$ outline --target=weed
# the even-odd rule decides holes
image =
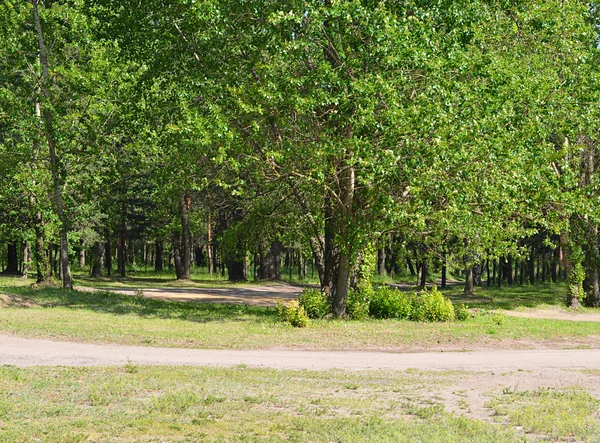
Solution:
[[[134,363],[128,358],[128,360],[124,367],[126,373],[132,374],[137,373],[139,372],[140,368],[140,366],[139,365]]]

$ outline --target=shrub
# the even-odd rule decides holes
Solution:
[[[319,319],[325,317],[330,312],[330,308],[326,294],[316,289],[305,289],[299,297],[299,306],[304,309],[309,318],[314,319]]]
[[[348,296],[346,310],[348,316],[355,320],[363,320],[369,316],[369,307],[373,291],[372,287],[366,287],[361,289],[351,289]]]
[[[379,318],[389,318],[408,319],[411,314],[414,295],[386,286],[381,286],[375,290],[370,302],[369,311],[369,315]]]
[[[443,294],[434,287],[431,291],[423,290],[419,296],[414,298],[410,319],[417,321],[434,322],[447,321],[451,321],[455,319],[455,315],[454,308],[451,301],[443,296]]]
[[[461,321],[465,321],[471,317],[470,311],[468,310],[468,306],[465,305],[461,303],[454,304],[455,319]]]
[[[309,319],[304,309],[300,306],[298,301],[291,301],[286,307],[282,302],[278,300],[276,304],[276,307],[279,313],[281,319],[285,322],[295,327],[307,327]]]

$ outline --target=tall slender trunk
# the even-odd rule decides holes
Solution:
[[[164,244],[163,240],[157,239],[156,238],[155,245],[155,257],[154,266],[155,272],[162,272],[163,268],[163,256]]]
[[[379,276],[384,277],[386,277],[387,274],[386,269],[386,252],[385,245],[381,245],[378,249],[377,263],[377,267]]]
[[[442,258],[441,279],[441,287],[442,289],[446,289],[447,285],[447,257],[445,249],[444,249]],[[488,271],[488,275],[489,277],[489,273]]]
[[[190,279],[191,249],[191,240],[189,220],[190,198],[189,194],[183,193],[180,198],[179,207],[179,212],[181,224],[181,235],[177,234],[174,238],[175,243],[174,247],[175,261],[175,268],[177,279]]]
[[[56,150],[56,141],[51,110],[47,107],[42,107],[42,117],[44,125],[44,133],[49,149],[49,160],[52,178],[54,185],[54,196],[57,214],[60,224],[60,248],[61,274],[64,288],[69,289],[73,288],[72,278],[70,269],[68,239],[69,227],[63,204],[61,179],[59,169],[59,161]],[[46,100],[50,101],[50,82],[49,65],[38,8],[38,0],[31,0],[36,32],[37,32],[39,48],[39,57],[42,70],[41,82],[42,86],[42,92]]]
[[[127,206],[127,202],[124,198],[121,203],[121,224],[119,236],[118,255],[118,267],[121,278],[126,276],[126,228]]]
[[[336,220],[338,237],[340,242],[338,267],[332,306],[334,317],[341,317],[346,315],[346,305],[350,287],[352,247],[350,236],[349,227],[353,217],[353,207],[355,188],[355,171],[354,166],[347,164],[343,164],[339,174],[340,202],[340,218]],[[347,156],[351,159],[351,153]]]
[[[105,251],[105,264],[107,275],[108,276],[110,277],[112,273],[112,242],[109,234],[107,232],[106,236]]]
[[[214,272],[213,253],[211,223],[210,211],[207,215],[207,257],[208,271],[211,276]]]
[[[31,251],[28,243],[24,241],[22,250],[23,252],[23,256],[22,277],[23,279],[27,279],[31,270]]]

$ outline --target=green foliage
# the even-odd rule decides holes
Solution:
[[[455,319],[459,321],[465,321],[471,317],[471,314],[469,310],[468,311],[468,306],[462,303],[456,303],[454,305]]]
[[[350,289],[348,297],[346,311],[349,317],[355,320],[363,320],[369,316],[369,309],[371,298],[373,295],[373,291],[372,287],[366,287],[361,290],[357,289]]]
[[[299,305],[306,313],[309,318],[314,319],[319,319],[325,317],[330,311],[330,306],[328,302],[326,294],[319,290],[316,289],[306,288],[299,297]]]
[[[425,290],[420,293],[414,300],[411,316],[411,320],[425,322],[436,322],[453,321],[455,318],[454,308],[451,301],[443,296],[443,294],[436,288],[434,288],[429,291]]]
[[[302,306],[300,306],[299,302],[294,300],[285,305],[281,301],[277,301],[276,308],[282,321],[286,322],[295,327],[301,328],[308,326],[309,318]]]
[[[388,286],[380,286],[375,290],[369,306],[369,314],[374,317],[381,318],[389,318],[406,319],[410,318],[413,307],[414,299],[415,298],[413,294],[394,289]]]

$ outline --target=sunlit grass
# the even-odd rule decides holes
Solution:
[[[458,373],[401,372],[281,371],[240,367],[228,368],[153,367],[140,366],[135,368],[0,368],[0,441],[7,443],[29,441],[60,442],[103,441],[158,441],[181,442],[214,441],[366,441],[412,442],[416,441],[497,442],[515,442],[515,430],[475,420],[453,417],[431,394],[462,376]]]
[[[277,348],[345,350],[349,349],[372,350],[397,350],[471,349],[483,346],[495,347],[530,346],[536,341],[553,341],[556,347],[566,348],[596,345],[600,336],[600,323],[531,319],[502,316],[502,322],[495,311],[482,311],[475,317],[465,322],[427,323],[393,320],[340,321],[328,320],[311,321],[307,328],[297,329],[281,322],[275,309],[269,308],[223,304],[170,302],[134,297],[106,292],[87,293],[51,288],[32,289],[20,286],[6,286],[0,289],[22,303],[17,302],[2,309],[0,317],[0,332],[29,337],[42,337],[89,342],[199,348],[238,349]]]

